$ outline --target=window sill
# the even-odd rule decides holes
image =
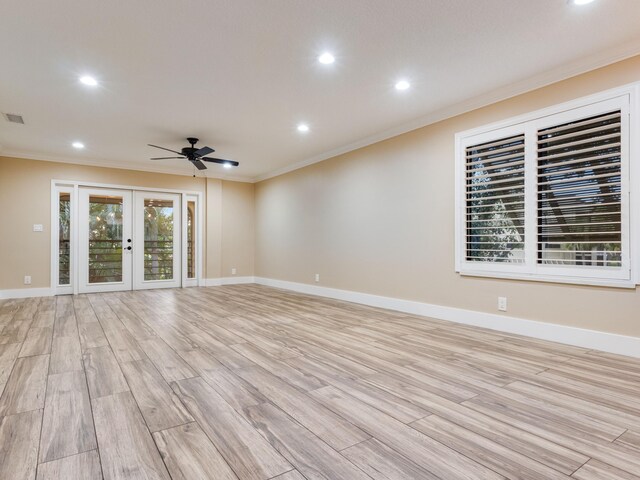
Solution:
[[[623,279],[600,279],[596,278],[552,276],[548,275],[517,273],[512,273],[488,271],[467,271],[463,270],[456,272],[463,276],[514,280],[576,285],[632,289],[636,289],[636,284],[633,280]]]

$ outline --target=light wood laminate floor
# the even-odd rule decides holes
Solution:
[[[618,356],[342,302],[290,293],[257,285],[145,291],[0,301],[0,480],[105,479],[255,480],[346,479],[531,479],[626,480],[640,478],[640,360]]]

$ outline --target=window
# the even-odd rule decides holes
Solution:
[[[187,203],[187,278],[192,279],[196,278],[196,257],[195,252],[196,244],[195,246],[196,236],[196,204],[195,200],[189,200]]]
[[[462,274],[542,280],[629,286],[636,284],[632,272],[632,208],[629,191],[632,184],[630,176],[631,151],[630,110],[634,89],[625,93],[605,94],[532,114],[507,122],[456,135],[457,163],[457,237],[456,268]]]
[[[71,245],[71,192],[60,192],[58,196],[59,200],[58,243],[58,285],[70,285]]]
[[[466,261],[493,263],[499,262],[520,263],[524,262],[524,212],[525,202],[524,134],[466,147]]]

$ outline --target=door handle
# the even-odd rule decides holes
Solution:
[[[125,246],[125,250],[132,250],[132,247],[130,246],[126,247]]]

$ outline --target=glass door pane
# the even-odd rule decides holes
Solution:
[[[181,250],[180,219],[180,195],[163,193],[135,191],[134,196],[134,222],[135,226],[134,235],[134,289],[164,288],[181,286],[182,275],[180,254]]]
[[[78,251],[79,293],[126,290],[131,289],[132,283],[131,275],[133,254],[131,204],[131,191],[110,189],[88,188],[80,188],[79,197],[79,246]]]
[[[58,285],[71,285],[70,279],[71,227],[71,194],[67,192],[59,192],[58,226]]]
[[[192,279],[196,278],[196,202],[188,199],[187,204],[187,279]]]
[[[151,199],[144,198],[144,281],[163,280],[170,280],[174,278],[173,264],[174,236],[174,204],[173,200]]]
[[[90,195],[89,200],[89,236],[88,241],[89,259],[89,284],[115,282],[121,282],[123,278],[123,202],[123,198],[110,196]]]

